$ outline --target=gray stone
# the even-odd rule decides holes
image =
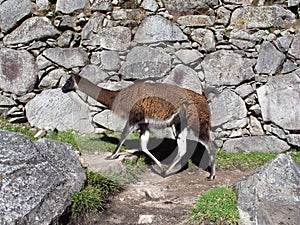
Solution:
[[[105,72],[102,70],[101,70],[99,66],[92,65],[88,65],[84,67],[80,73],[81,76],[91,81],[92,83],[97,84],[104,81],[109,78],[109,75]]]
[[[289,49],[293,40],[293,36],[289,34],[287,35],[285,35],[277,38],[274,42],[274,43],[279,50],[283,52],[288,52]]]
[[[286,74],[296,70],[297,69],[298,69],[297,65],[292,61],[288,59],[283,63],[283,64],[281,72],[282,74]]]
[[[252,35],[248,33],[245,31],[239,29],[235,29],[231,31],[229,36],[230,38],[230,42],[236,46],[241,49],[246,49],[254,47],[256,43],[257,43],[259,39],[254,35]]]
[[[2,225],[15,224],[21,224],[44,225],[49,224],[54,220],[58,218],[71,203],[72,196],[80,190],[85,178],[85,171],[81,166],[71,145],[50,140],[42,139],[34,143],[26,136],[15,133],[0,131],[0,140],[1,144],[0,149],[0,171],[1,177],[0,196],[0,220]]]
[[[88,54],[81,48],[48,48],[50,49],[46,49],[43,53],[43,56],[55,63],[59,65],[69,69],[75,67],[80,67],[84,66],[89,63]]]
[[[190,27],[200,26],[201,27],[211,26],[214,25],[215,19],[215,17],[214,16],[202,15],[185,15],[187,16],[182,16],[177,19],[177,22],[181,25],[187,26]]]
[[[295,14],[288,10],[286,10],[280,6],[276,5],[277,6],[265,6],[257,7],[247,6],[236,9],[232,14],[231,21],[231,25],[238,27],[242,27],[246,29],[258,29],[275,28],[273,27],[280,28],[285,28],[295,23]]]
[[[239,212],[239,224],[246,224],[250,225],[261,224],[298,224],[300,220],[300,199],[299,190],[300,170],[299,165],[297,165],[289,155],[280,154],[275,159],[261,167],[258,170],[233,184],[233,188],[237,196],[237,205]]]
[[[249,123],[250,127],[249,130],[251,135],[254,136],[261,136],[265,134],[262,128],[261,124],[257,118],[253,116],[250,116]]]
[[[231,14],[231,11],[222,6],[217,9],[216,10],[216,18],[215,23],[217,24],[221,24],[225,26],[229,23]]]
[[[117,131],[121,132],[124,128],[125,126],[126,120],[117,116],[116,114],[109,110],[105,110],[97,114],[93,117],[93,122],[105,128],[110,130]]]
[[[72,92],[67,94],[63,94],[60,89],[52,89],[50,90],[46,90],[27,103],[25,107],[28,120],[31,125],[37,127],[41,129],[50,129],[67,130],[72,129],[84,133],[89,133],[95,131],[91,123],[92,120],[89,112],[88,105],[81,100],[78,95]]]
[[[100,56],[101,60],[101,68],[105,70],[116,70],[116,71],[120,69],[121,65],[121,61],[119,55],[119,53],[115,51],[102,51]]]
[[[285,132],[280,128],[272,124],[268,124],[264,125],[264,130],[265,130],[267,134],[271,134],[275,135],[281,139],[286,139],[286,137],[287,137]]]
[[[271,42],[265,41],[261,46],[259,50],[259,55],[255,69],[257,73],[266,74],[276,74],[281,66],[282,66],[283,62],[285,59],[285,54],[284,54],[276,49],[275,47]]]
[[[12,32],[6,36],[3,40],[4,44],[7,45],[24,44],[37,40],[49,38],[54,38],[59,35],[59,31],[55,29],[50,20],[46,17],[32,17],[23,22],[21,25]]]
[[[178,51],[174,54],[185,64],[189,64],[199,60],[203,55],[198,51],[197,50],[189,49],[182,49]]]
[[[44,77],[43,78],[40,82],[39,84],[39,88],[55,88],[59,87],[65,82],[68,77],[68,76],[64,70],[62,69],[56,69],[51,71],[50,71],[48,75]]]
[[[123,64],[119,72],[120,74],[125,76],[125,78],[143,79],[152,78],[160,78],[164,76],[171,68],[171,56],[166,53],[162,50],[149,47],[138,46],[132,49],[127,56],[126,60]]]
[[[300,71],[298,70],[292,73],[282,76],[269,77],[268,82],[263,86],[257,89],[258,99],[260,105],[262,110],[262,117],[265,122],[270,121],[285,129],[290,130],[299,130],[300,124],[300,117],[298,116],[300,111],[300,100],[299,96],[300,90]]]
[[[154,0],[143,0],[142,5],[141,3],[141,7],[145,9],[146,10],[148,10],[154,12],[158,10],[158,5],[156,1]]]
[[[289,53],[293,56],[298,59],[300,59],[300,33],[297,33],[294,37],[292,44],[290,48]]]
[[[227,128],[231,127],[232,128],[237,125],[244,125],[244,122],[240,120],[246,119],[245,118],[247,114],[247,110],[244,101],[237,95],[233,92],[228,90],[226,90],[221,93],[211,100],[210,106],[212,115],[211,114],[212,125],[213,127],[217,127],[223,125],[223,126],[227,124]]]
[[[214,33],[211,30],[203,28],[197,28],[199,29],[195,29],[191,34],[191,38],[192,40],[197,42],[199,45],[200,50],[207,52],[210,52],[215,51],[216,47],[216,42]]]
[[[197,74],[194,70],[187,66],[181,65],[177,65],[170,73],[170,75],[165,79],[163,83],[165,83],[175,85],[192,90],[198,93],[202,94],[202,85],[200,80]]]
[[[94,12],[90,20],[88,22],[84,27],[82,31],[82,35],[83,43],[86,44],[93,45],[93,39],[97,38],[98,41],[97,34],[101,31],[102,27],[102,24],[104,19],[104,15],[97,12]],[[100,45],[100,43],[97,44]],[[88,40],[90,41],[85,41]],[[94,41],[96,41],[95,39]]]
[[[12,107],[17,105],[17,103],[12,99],[8,97],[4,96],[0,94],[0,107]]]
[[[299,6],[300,2],[299,0],[289,0],[287,1],[288,3],[288,7],[295,7]]]
[[[0,3],[0,30],[5,33],[6,33],[16,26],[17,26],[19,21],[20,21],[25,17],[29,15],[32,9],[32,5],[30,0],[7,0]]]
[[[235,90],[236,93],[243,98],[244,98],[253,93],[254,91],[252,86],[248,84],[244,84],[242,85],[237,87]]]
[[[45,56],[40,55],[36,57],[36,62],[38,69],[42,70],[47,68],[51,66],[52,66],[52,62],[44,57]]]
[[[49,10],[50,6],[50,4],[48,0],[36,0],[36,5],[38,10],[43,11]]]
[[[34,57],[28,52],[24,50],[14,50],[6,48],[0,48],[0,89],[9,92],[13,93],[17,95],[22,95],[29,91],[33,90],[37,77],[37,69],[35,63]]]
[[[199,14],[199,12],[201,12],[206,11],[219,5],[220,4],[218,0],[191,0],[187,1],[177,0],[163,0],[164,4],[168,11],[175,15],[178,14],[186,14],[188,15]]]
[[[111,11],[112,9],[112,0],[98,0],[94,1],[94,2],[91,7],[91,10],[96,11]]]
[[[291,148],[290,147],[286,142],[285,142],[281,140],[274,136],[251,136],[247,137],[244,137],[232,139],[225,141],[224,146],[223,144],[223,149],[229,152],[253,152],[257,151],[264,152],[277,152],[275,153],[283,152]]]
[[[180,29],[179,27],[178,27],[170,21],[161,16],[155,15],[157,16],[150,16],[145,19],[141,24],[138,29],[135,35],[134,40],[139,43],[154,43],[164,41],[170,41],[174,42],[179,41],[183,41],[187,40],[187,38]]]
[[[295,146],[300,147],[300,134],[290,134],[288,135],[287,136],[287,142],[291,145]]]
[[[208,54],[204,59],[201,64],[205,75],[206,82],[213,86],[232,85],[237,85],[248,80],[253,79],[255,75],[252,69],[254,62],[253,60],[244,58],[240,55],[231,51],[221,50],[216,52]]]
[[[56,12],[61,12],[67,14],[72,13],[77,10],[81,10],[84,9],[89,6],[89,0],[57,0],[56,5]]]
[[[124,51],[128,49],[130,45],[131,39],[131,31],[130,29],[126,27],[118,26],[119,27],[106,28],[102,29],[99,33],[98,38],[99,38],[100,46],[101,47],[105,49],[119,51]]]
[[[74,36],[74,33],[70,30],[66,30],[66,31],[62,33],[62,34],[57,40],[58,47],[70,47],[71,42]]]

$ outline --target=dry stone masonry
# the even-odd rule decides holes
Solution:
[[[53,0],[0,0],[0,113],[10,118],[11,122],[20,122],[27,121],[33,126],[43,129],[72,129],[82,132],[97,132],[103,129],[121,130],[125,122],[114,115],[99,103],[82,93],[61,94],[60,87],[68,77],[67,71],[72,70],[105,88],[119,89],[140,80],[149,80],[153,82],[163,82],[182,86],[207,95],[211,105],[215,141],[218,146],[230,151],[271,151],[280,152],[293,147],[300,147],[300,45],[299,0],[272,1],[264,0],[192,0],[188,1],[174,0],[141,0],[135,1],[113,0]]]

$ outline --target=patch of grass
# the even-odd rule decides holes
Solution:
[[[191,220],[196,221],[200,223],[213,222],[216,224],[237,224],[238,218],[239,218],[239,214],[238,210],[236,206],[236,195],[230,187],[219,187],[217,188],[213,188],[204,193],[199,199],[196,204],[192,212]]]
[[[70,130],[66,131],[52,132],[45,137],[52,140],[68,143],[71,144],[74,148],[78,150],[78,147],[76,139],[76,133],[74,131]]]
[[[10,123],[9,122],[9,121],[2,116],[0,116],[0,129],[12,132],[15,132],[23,134],[27,136],[32,140],[35,140],[34,136],[36,132],[36,131],[31,130],[29,124],[26,123],[22,124],[14,123],[16,124]]]
[[[81,191],[73,196],[72,205],[72,215],[75,216],[82,215],[86,215],[91,212],[98,212],[103,210],[103,205],[107,200],[108,196],[118,192],[122,189],[119,184],[105,177],[98,173],[93,172],[87,169],[86,174],[86,181]]]
[[[243,170],[254,169],[258,168],[268,162],[275,158],[278,154],[276,153],[251,152],[249,153],[242,152],[236,153],[230,153],[222,150],[217,153],[217,164],[218,168],[225,169],[239,169]]]

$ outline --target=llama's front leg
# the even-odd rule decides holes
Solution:
[[[149,139],[150,133],[147,124],[141,124],[139,125],[140,129],[140,146],[142,151],[146,154],[158,165],[161,170],[163,169],[162,165],[150,152],[147,147]]]
[[[174,160],[171,165],[170,165],[165,173],[165,175],[168,175],[172,170],[182,159],[185,154],[186,154],[187,150],[187,137],[188,131],[186,127],[185,128],[184,127],[178,135],[177,140],[177,142],[178,152]]]
[[[115,150],[112,154],[112,155],[109,156],[105,159],[114,159],[118,158],[120,150],[126,139],[132,131],[134,127],[135,126],[130,125],[129,122],[127,122],[123,130],[118,144]]]

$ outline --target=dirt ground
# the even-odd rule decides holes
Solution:
[[[193,223],[187,220],[196,202],[200,195],[209,189],[215,187],[230,185],[250,172],[236,170],[232,171],[226,170],[217,171],[217,175],[215,181],[207,181],[208,172],[194,166],[174,175],[164,178],[154,173],[149,169],[140,174],[138,180],[135,184],[130,184],[126,186],[122,192],[110,198],[104,209],[106,210],[96,215],[90,215],[87,217],[78,219],[70,224],[96,224],[110,225],[141,224],[170,225],[187,225]]]

